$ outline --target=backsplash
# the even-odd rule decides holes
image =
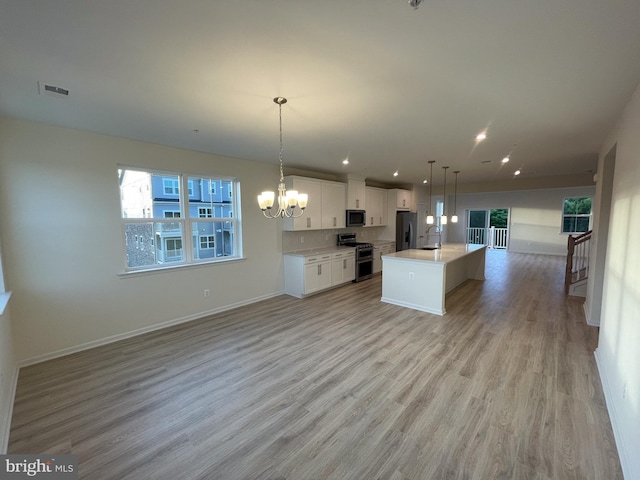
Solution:
[[[378,239],[386,227],[380,227],[357,227],[337,229],[298,231],[283,231],[283,252],[287,252],[333,246],[337,244],[337,235],[340,233],[356,233],[357,241],[372,242]]]

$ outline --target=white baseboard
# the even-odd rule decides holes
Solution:
[[[625,449],[620,427],[620,420],[616,410],[613,392],[610,384],[606,370],[598,353],[598,348],[594,353],[603,389],[607,410],[610,418],[615,441],[623,473],[624,478],[632,479],[637,477],[632,476],[631,465],[628,459],[628,455]]]
[[[50,360],[93,348],[105,345],[161,329],[213,315],[247,305],[255,303],[284,294],[284,291],[246,300],[207,311],[194,314],[170,320],[131,331],[115,335],[59,350],[19,361],[18,364],[20,368]]]
[[[0,434],[0,454],[6,454],[8,447],[13,409],[17,386],[19,371],[18,364],[14,368],[10,391],[7,397],[8,406],[8,410],[6,413],[6,422]]]

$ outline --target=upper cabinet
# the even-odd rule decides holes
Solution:
[[[345,184],[336,182],[322,182],[322,213],[321,228],[345,228],[346,220],[345,210],[346,210],[345,202],[346,188]]]
[[[307,206],[302,216],[297,218],[283,218],[283,229],[288,231],[317,230],[325,228],[345,228],[345,184],[295,176],[286,176],[285,181],[286,190],[296,190],[301,193],[307,193],[309,197]]]
[[[347,180],[347,209],[366,210],[365,179],[355,178],[350,176]]]
[[[392,197],[396,199],[396,208],[399,210],[410,210],[412,207],[412,192],[408,190],[398,189],[392,189],[388,191],[388,195],[394,196]]]
[[[366,211],[366,227],[387,225],[387,190],[371,187],[366,187],[365,191]]]

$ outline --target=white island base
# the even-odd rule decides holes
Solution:
[[[469,279],[484,280],[486,246],[469,244],[445,244],[441,248],[433,250],[409,249],[382,256],[383,267],[381,301],[438,315],[445,315],[445,294]]]

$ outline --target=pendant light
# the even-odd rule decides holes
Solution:
[[[458,219],[456,207],[457,207],[457,181],[458,175],[461,171],[454,171],[455,176],[454,189],[454,213],[451,218],[451,222],[454,223],[458,223]]]
[[[265,191],[257,197],[259,206],[265,217],[269,218],[288,217],[296,218],[302,216],[307,205],[308,201],[308,195],[293,190],[287,191],[284,183],[283,170],[283,153],[282,130],[282,105],[287,103],[287,99],[283,97],[277,97],[272,100],[279,106],[280,134],[280,148],[279,152],[280,182],[278,188],[278,208],[276,212],[272,211],[275,198],[275,193],[272,191]],[[296,207],[300,207],[300,212],[296,214]]]
[[[433,166],[434,160],[427,161],[430,165],[429,189],[429,211],[426,220],[426,224],[430,225],[434,224],[434,217],[431,211],[432,195],[432,182]]]
[[[445,169],[444,170],[444,175],[443,196],[443,212],[441,216],[441,225],[446,225],[448,222],[448,218],[446,214],[446,172],[449,167],[445,166],[441,168]]]

